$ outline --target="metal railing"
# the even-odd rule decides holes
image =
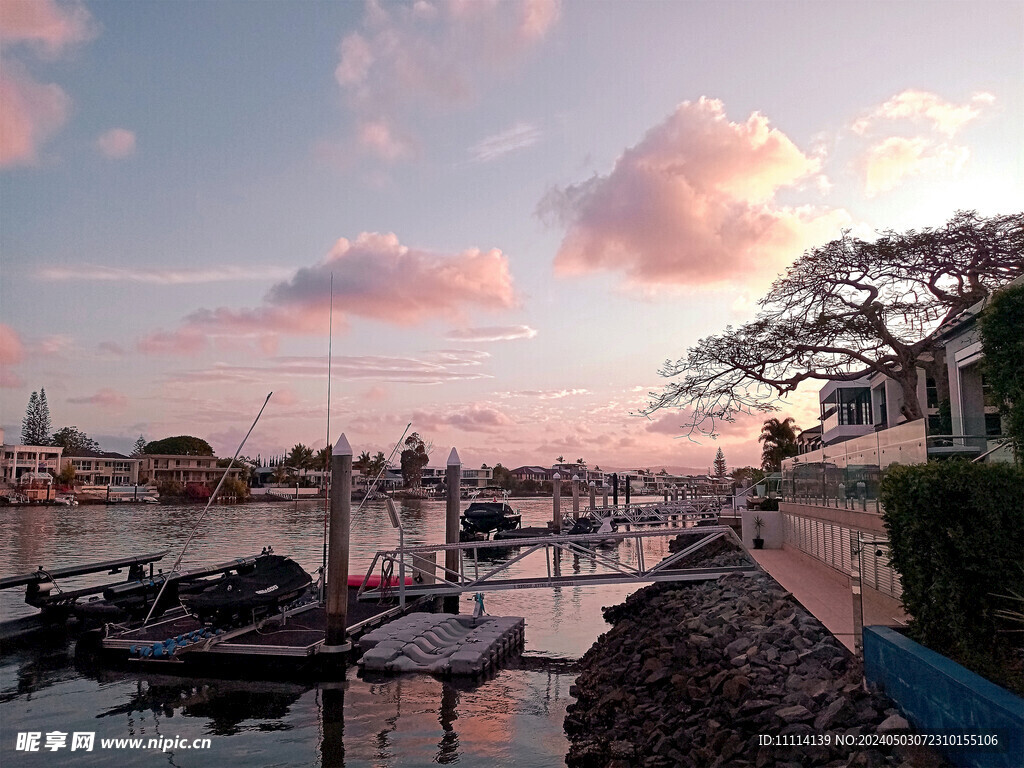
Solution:
[[[733,529],[727,526],[703,527],[573,535],[551,535],[532,538],[417,546],[377,551],[358,592],[359,600],[374,600],[397,592],[401,599],[420,595],[445,596],[469,592],[579,585],[706,580],[730,573],[749,573],[759,569],[749,556],[745,565],[718,567],[683,567],[682,561],[715,541],[726,539],[742,549],[742,544]],[[370,576],[379,570],[382,574],[403,573],[412,577],[411,585],[402,579],[393,587],[369,587]],[[438,553],[460,552],[458,570],[452,570],[439,563]],[[691,540],[679,551],[666,554],[667,538],[686,537]],[[568,566],[562,563],[568,555]],[[660,541],[661,547],[650,546]],[[542,558],[543,566],[536,564]]]

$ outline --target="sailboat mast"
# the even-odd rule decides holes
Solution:
[[[333,271],[330,276],[329,342],[328,367],[326,445],[331,448],[330,435],[331,377],[333,357]],[[325,495],[324,526],[322,564],[322,577],[326,578],[326,570],[328,550],[328,521],[330,513],[330,457],[329,452],[325,450],[325,477],[324,481]]]

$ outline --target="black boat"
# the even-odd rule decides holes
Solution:
[[[231,624],[241,621],[248,622],[275,611],[278,607],[296,599],[306,592],[313,580],[297,563],[286,557],[268,554],[259,558],[250,566],[238,569],[234,574],[215,580],[199,592],[181,596],[181,601],[189,612],[204,622]]]
[[[521,515],[513,509],[507,502],[500,501],[472,502],[461,517],[462,530],[461,535],[462,540],[473,540],[481,535],[486,536],[493,532],[502,531],[510,531],[521,527]]]

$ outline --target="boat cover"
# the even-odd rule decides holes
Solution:
[[[246,616],[253,610],[260,612],[274,609],[278,604],[290,601],[303,592],[311,582],[311,577],[294,561],[284,556],[268,555],[259,558],[252,569],[214,581],[211,586],[199,593],[182,597],[183,602],[190,611],[202,617],[231,614]]]

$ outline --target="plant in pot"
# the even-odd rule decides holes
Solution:
[[[755,530],[755,534],[753,541],[754,548],[758,550],[763,549],[764,541],[761,537],[761,530],[764,524],[763,518],[759,516],[755,516],[753,519],[753,523]]]

